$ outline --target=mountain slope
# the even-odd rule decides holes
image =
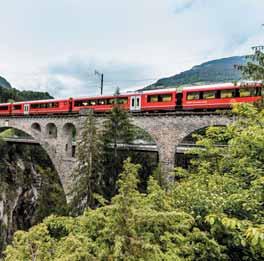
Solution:
[[[12,87],[10,83],[4,78],[0,76],[0,87],[9,88],[11,88]]]
[[[241,79],[241,73],[233,67],[237,64],[245,64],[247,59],[243,56],[235,56],[231,57],[225,58],[209,61],[197,66],[192,67],[191,69],[175,75],[170,77],[160,79],[155,83],[144,88],[141,90],[148,90],[155,89],[173,87],[171,86],[192,85],[207,84],[219,82],[228,82],[237,81]]]
[[[0,103],[10,102],[15,101],[34,100],[53,99],[53,98],[48,92],[28,91],[20,91],[14,88],[12,88],[11,84],[4,78],[0,76]]]

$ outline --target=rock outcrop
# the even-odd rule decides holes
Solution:
[[[43,150],[37,147],[33,148],[25,145],[6,145],[1,145],[0,154],[1,152],[0,165],[0,254],[8,242],[10,242],[15,231],[20,230],[26,230],[38,223],[46,216],[52,213],[59,214],[63,214],[66,208],[65,196],[58,177],[54,170],[48,168],[48,159]]]

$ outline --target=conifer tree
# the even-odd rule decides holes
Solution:
[[[134,138],[134,127],[131,123],[128,112],[123,108],[122,100],[119,96],[119,90],[117,89],[115,93],[115,98],[114,105],[104,124],[103,140],[104,150],[104,163],[106,171],[105,179],[107,184],[106,192],[110,197],[116,193],[116,186],[115,184],[119,173],[122,168],[122,164],[124,159],[122,151],[118,151],[118,143],[122,143],[127,144],[132,142]]]
[[[78,148],[77,154],[78,162],[77,167],[73,175],[74,185],[70,195],[72,197],[71,204],[71,208],[72,214],[79,214],[83,212],[85,208],[92,207],[92,208],[96,206],[97,202],[95,198],[95,194],[101,192],[103,167],[102,162],[102,145],[100,135],[99,135],[95,125],[95,120],[93,116],[92,111],[90,111],[86,120],[85,123]]]

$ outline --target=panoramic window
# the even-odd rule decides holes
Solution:
[[[245,97],[254,96],[258,96],[256,95],[257,93],[256,88],[241,88],[239,92],[240,92],[240,97]]]
[[[117,100],[118,104],[127,104],[128,102],[128,98],[126,97],[121,97],[123,98],[118,98]]]
[[[148,95],[147,98],[147,102],[158,102],[158,95]]]
[[[59,107],[59,103],[57,102],[51,102],[49,103],[37,103],[31,104],[31,108],[34,109],[42,109],[51,108],[55,108]]]
[[[115,103],[115,99],[111,98],[112,99],[107,99],[107,104],[114,104]]]
[[[90,100],[89,103],[89,105],[94,106],[96,105],[98,100]]]
[[[99,100],[98,101],[98,105],[105,105],[106,104],[106,100],[102,99],[101,99]]]
[[[188,92],[187,95],[187,100],[199,100],[200,98],[200,92]]]
[[[216,91],[207,91],[203,92],[203,99],[215,99],[216,95]]]
[[[161,94],[163,95],[159,95],[159,101],[164,102],[170,102],[172,99],[172,95],[170,94]]]
[[[13,108],[15,110],[21,110],[21,105],[14,105]]]
[[[233,98],[234,96],[234,90],[232,89],[228,89],[226,90],[221,90],[221,98]]]
[[[8,106],[0,106],[0,109],[1,111],[8,110]]]
[[[74,106],[79,107],[85,106],[89,106],[92,105],[90,100],[81,100],[77,101],[74,101]],[[95,102],[94,100],[93,102]]]
[[[170,94],[163,94],[159,95],[148,95],[147,98],[147,102],[168,102],[172,100],[172,95]]]

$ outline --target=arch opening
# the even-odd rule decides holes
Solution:
[[[215,127],[226,128],[226,125],[209,125],[211,126],[206,126],[195,130],[186,135],[176,147],[175,156],[175,162],[174,162],[176,167],[182,167],[186,169],[190,166],[190,162],[194,157],[195,159],[195,155],[186,153],[190,149],[195,147],[198,140],[198,136],[205,136],[206,134],[207,129],[211,127]]]
[[[158,165],[159,158],[158,147],[156,143],[149,133],[142,128],[132,123],[134,134],[133,140],[128,141],[126,137],[120,138],[120,136],[115,148],[114,144],[114,137],[109,142],[108,147],[105,154],[105,172],[107,175],[104,181],[106,185],[106,190],[105,194],[106,198],[110,198],[115,195],[117,191],[117,187],[115,185],[118,178],[118,174],[122,172],[123,168],[123,162],[129,157],[133,163],[142,165],[138,173],[139,177],[139,181],[138,187],[139,191],[145,193],[147,188],[147,184],[149,176],[157,169]]]
[[[53,123],[48,123],[46,126],[46,138],[50,139],[54,138],[53,139],[57,138],[57,128],[55,124]]]
[[[63,187],[61,183],[60,178],[53,163],[48,154],[42,146],[34,143],[30,144],[25,140],[34,140],[33,136],[19,129],[10,127],[0,127],[0,162],[1,180],[0,184],[2,197],[0,199],[0,204],[4,213],[8,218],[8,223],[0,219],[0,224],[3,223],[7,229],[3,231],[1,235],[4,239],[11,238],[13,232],[18,229],[26,230],[40,221],[45,217],[51,214],[63,215],[66,208],[66,198]],[[0,252],[1,250],[1,243],[4,242],[0,240]],[[12,224],[12,228],[8,227]]]
[[[31,125],[31,129],[35,131],[40,133],[41,131],[41,127],[39,123],[36,122]]]
[[[65,145],[65,156],[68,157],[75,157],[76,140],[77,132],[75,125],[71,123],[66,123],[63,127],[63,137],[66,142]]]

